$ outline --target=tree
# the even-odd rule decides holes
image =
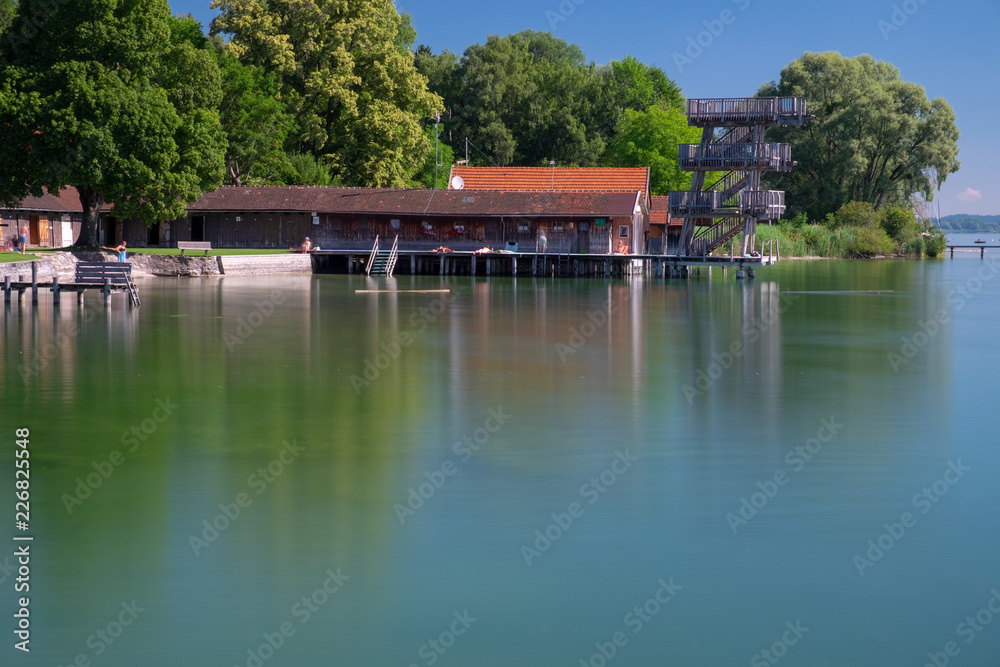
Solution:
[[[486,154],[487,163],[527,165],[540,165],[552,160],[565,165],[596,164],[604,150],[604,140],[597,131],[593,118],[598,81],[585,63],[582,49],[552,35],[528,30],[506,37],[490,36],[485,44],[471,46],[465,52],[455,76],[458,82],[452,103],[454,118],[448,125],[456,142],[467,137]]]
[[[17,3],[13,0],[0,0],[0,37],[2,37],[4,33],[12,23],[17,11]]]
[[[52,3],[41,0],[23,0],[0,53],[0,129],[0,203],[15,205],[28,194],[41,195],[44,188],[54,192],[71,185],[78,189],[84,214],[79,245],[97,247],[98,214],[105,203],[111,204],[116,218],[138,218],[150,223],[183,215],[187,204],[222,182],[224,139],[217,113],[220,96],[219,74],[209,51],[172,37],[167,1],[74,0]]]
[[[220,120],[227,137],[228,146],[225,155],[227,184],[237,186],[248,184],[263,184],[275,182],[288,166],[288,158],[283,147],[293,122],[278,99],[278,82],[276,76],[260,67],[243,64],[231,54],[219,51],[217,59],[222,78],[222,100],[220,106]]]
[[[450,172],[450,168],[454,163],[454,153],[452,148],[439,140],[435,149],[435,125],[429,125],[425,131],[429,145],[429,149],[424,163],[420,170],[415,174],[412,186],[430,189],[447,189]]]
[[[295,117],[295,128],[287,147],[327,162],[346,184],[372,186],[403,186],[424,160],[427,147],[420,121],[441,110],[441,100],[426,89],[426,79],[417,72],[411,47],[415,35],[408,21],[400,16],[391,0],[340,0],[336,2],[300,2],[296,0],[213,0],[211,7],[222,11],[212,24],[212,32],[233,35],[226,49],[244,63],[277,73],[286,110]]]
[[[769,131],[770,140],[792,144],[792,152],[799,165],[789,173],[766,175],[766,180],[774,188],[787,190],[791,210],[805,209],[811,219],[821,219],[848,201],[865,201],[878,208],[886,204],[905,205],[911,195],[918,192],[932,198],[934,185],[927,174],[934,173],[939,184],[961,167],[957,159],[959,132],[951,106],[942,98],[928,100],[923,87],[902,80],[898,68],[865,55],[846,59],[836,52],[807,53],[784,69],[779,82],[762,85],[759,96],[805,96],[815,120],[801,128],[776,128]]]
[[[644,111],[652,107],[684,109],[684,98],[679,87],[659,68],[641,63],[634,57],[628,56],[622,61],[614,61],[606,66],[599,68],[597,73],[600,78],[600,97],[598,101],[599,122],[602,123],[601,131],[607,138],[613,136],[619,123],[627,110]]]
[[[607,165],[626,167],[650,167],[650,186],[652,195],[666,195],[672,190],[688,190],[691,184],[691,174],[682,171],[678,163],[678,146],[682,143],[699,143],[701,135],[701,129],[688,127],[686,115],[677,108],[671,107],[665,109],[658,106],[653,106],[643,111],[625,110],[623,118],[616,128],[616,133],[609,145],[604,160]]]

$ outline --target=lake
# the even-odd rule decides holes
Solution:
[[[31,515],[30,542],[30,655],[14,650],[16,541],[0,553],[5,665],[335,665],[440,666],[857,665],[996,665],[1000,644],[1000,451],[993,418],[1000,361],[1000,266],[975,254],[934,261],[799,261],[759,270],[754,282],[704,275],[687,281],[404,277],[308,276],[143,280],[141,309],[129,311],[120,299],[106,312],[93,294],[82,312],[72,299],[6,308],[2,326],[3,486],[14,488],[15,428],[30,428]],[[418,290],[364,295],[364,289]]]

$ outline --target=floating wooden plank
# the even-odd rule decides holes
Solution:
[[[355,290],[355,293],[362,294],[403,293],[423,294],[424,293],[449,293],[451,289],[438,289],[436,290]]]

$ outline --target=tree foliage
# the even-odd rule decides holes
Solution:
[[[2,37],[4,33],[11,24],[17,11],[17,3],[13,0],[0,0],[0,37]]]
[[[296,121],[290,142],[298,152],[309,153],[330,165],[346,184],[373,186],[403,186],[423,161],[427,146],[420,121],[441,109],[441,100],[427,90],[425,78],[416,71],[411,46],[415,36],[409,21],[400,16],[391,0],[213,0],[212,7],[222,12],[212,23],[212,32],[232,35],[226,48],[243,63],[275,72],[279,78],[281,98]]]
[[[484,44],[471,45],[460,59],[448,51],[435,55],[423,46],[416,53],[417,68],[428,78],[432,90],[441,95],[447,108],[445,131],[455,147],[467,137],[484,153],[472,157],[477,163],[505,165],[544,165],[553,160],[562,165],[594,166],[608,156],[606,149],[629,110],[643,112],[653,107],[680,108],[683,102],[679,88],[660,70],[630,57],[600,67],[587,63],[581,48],[549,34],[529,30],[503,37],[490,36]]]
[[[216,188],[222,180],[225,139],[220,127],[217,109],[221,94],[219,75],[210,51],[172,35],[169,9],[165,0],[126,1],[120,0],[46,2],[42,0],[22,0],[0,55],[0,175],[0,201],[11,206],[28,194],[41,195],[44,187],[53,192],[69,185],[78,187],[84,211],[81,245],[97,246],[97,216],[103,204],[110,203],[117,218],[139,218],[150,223],[179,216],[204,190]]]
[[[802,128],[776,128],[770,131],[770,140],[790,143],[798,166],[789,173],[766,176],[773,188],[787,190],[792,209],[804,208],[812,219],[820,219],[849,201],[866,201],[878,209],[885,204],[905,204],[915,192],[932,198],[934,183],[940,184],[961,166],[957,159],[959,133],[951,106],[942,98],[928,100],[924,88],[903,80],[897,67],[865,55],[848,59],[835,52],[805,54],[782,70],[780,81],[764,85],[758,93],[763,96],[805,96],[816,119]]]
[[[692,175],[681,170],[678,161],[678,146],[682,143],[698,143],[702,130],[688,126],[686,115],[677,108],[664,109],[658,106],[652,106],[643,111],[625,110],[624,116],[617,126],[617,131],[610,143],[604,159],[608,165],[627,167],[650,167],[650,187],[652,195],[666,195],[672,190],[686,190],[690,188]]]

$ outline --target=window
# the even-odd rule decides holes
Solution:
[[[619,238],[629,238],[629,225],[619,225]]]
[[[554,232],[559,232],[563,231],[563,223],[560,221],[553,223],[553,228],[552,228]]]
[[[521,232],[528,232],[529,230],[529,223],[525,221],[526,222],[519,222],[518,225],[518,231]]]
[[[390,225],[392,229],[396,230],[400,229],[400,223],[401,225],[400,219],[391,219],[390,221]]]

